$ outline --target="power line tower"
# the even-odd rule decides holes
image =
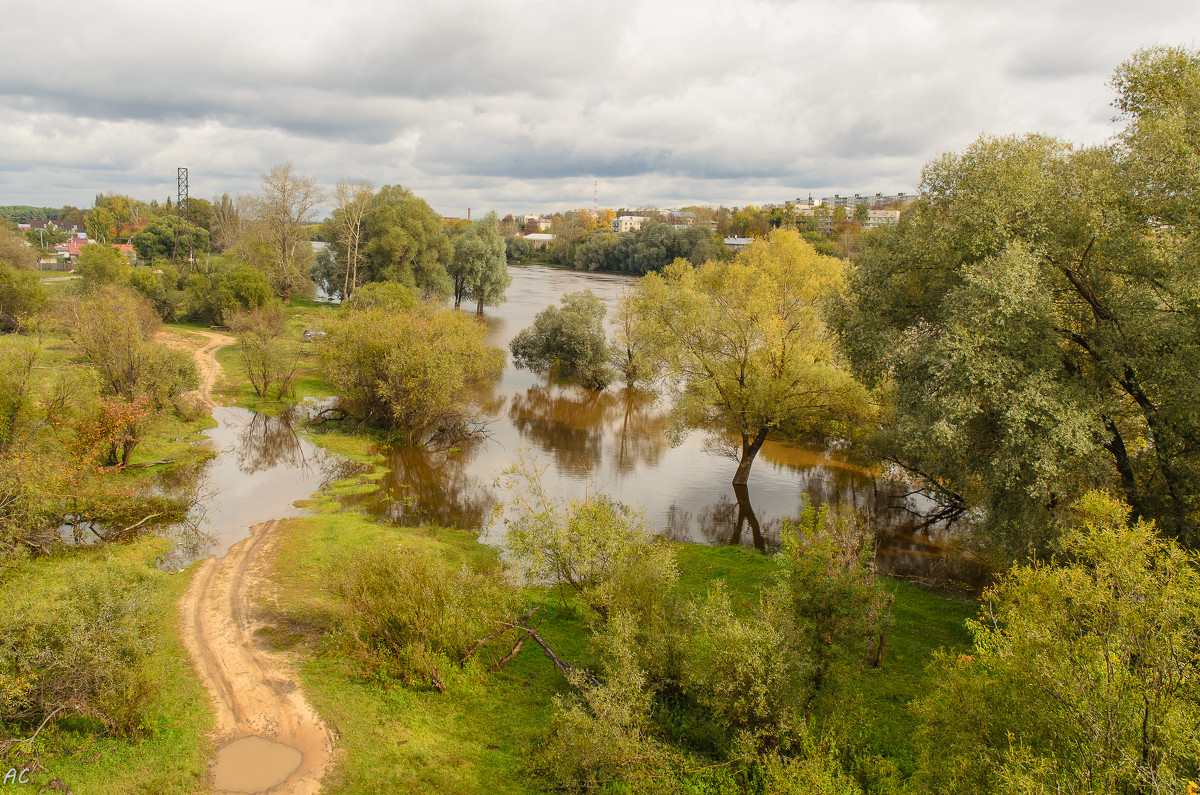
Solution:
[[[194,257],[193,244],[193,236],[191,232],[190,215],[190,203],[188,199],[188,169],[180,166],[177,170],[177,197],[176,212],[178,221],[175,227],[175,243],[172,258],[172,264],[176,261],[180,248],[180,227],[186,224],[187,233],[188,263],[192,262]]]
[[[594,188],[593,211],[594,215],[598,212],[598,179],[594,179]]]

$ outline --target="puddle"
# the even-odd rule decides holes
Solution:
[[[227,792],[252,793],[263,792],[284,781],[299,768],[304,755],[295,748],[254,736],[250,736],[230,743],[219,750],[214,771],[215,776],[214,789]]]
[[[327,453],[296,433],[291,412],[269,417],[239,407],[217,406],[211,412],[218,426],[205,432],[217,454],[203,466],[198,487],[204,495],[202,511],[188,531],[192,543],[183,543],[177,538],[175,548],[164,559],[163,568],[176,571],[196,560],[212,555],[222,557],[232,545],[249,536],[251,527],[263,521],[306,515],[304,509],[294,506],[296,501],[307,499],[330,482],[358,470],[361,466]]]

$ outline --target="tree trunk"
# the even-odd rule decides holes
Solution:
[[[479,298],[477,306],[477,317],[481,318],[484,317],[484,302],[483,298]]]
[[[737,521],[734,537],[731,543],[740,544],[743,524],[748,525],[751,531],[754,547],[761,551],[765,551],[765,541],[761,533],[761,526],[750,501],[747,485],[734,483],[734,491],[738,506]]]
[[[732,481],[733,485],[745,485],[748,481],[751,468],[755,458],[766,438],[768,433],[768,429],[760,429],[752,439],[746,434],[742,434],[742,453],[737,470]]]

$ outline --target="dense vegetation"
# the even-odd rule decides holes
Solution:
[[[902,467],[999,573],[977,604],[877,576],[871,517],[806,504],[787,527],[779,555],[682,547],[654,538],[636,508],[602,493],[563,503],[524,461],[506,472],[508,560],[454,529],[392,527],[343,508],[337,496],[375,489],[372,469],[330,484],[268,562],[282,595],[264,607],[263,641],[292,648],[306,688],[345,744],[345,761],[327,780],[331,791],[562,791],[742,793],[1183,793],[1200,775],[1200,419],[1200,266],[1196,239],[1200,152],[1200,54],[1178,48],[1138,52],[1113,78],[1125,127],[1109,146],[1077,148],[1043,136],[984,138],[925,167],[922,197],[897,226],[842,240],[841,260],[809,232],[743,212],[722,220],[760,238],[734,257],[717,249],[707,228],[653,224],[617,238],[596,217],[548,249],[560,262],[646,274],[620,307],[612,341],[605,337],[603,305],[587,293],[567,295],[512,342],[516,364],[602,388],[616,376],[669,393],[673,433],[701,428],[740,458],[735,482],[744,487],[758,449],[770,435],[860,444],[857,456]],[[185,573],[173,579],[151,567],[164,545],[146,534],[188,513],[189,498],[168,495],[145,471],[202,455],[184,441],[198,429],[193,358],[161,340],[164,319],[227,323],[237,336],[228,395],[259,405],[293,400],[303,380],[341,398],[321,442],[377,466],[374,443],[452,446],[474,430],[471,388],[497,376],[503,358],[476,317],[444,306],[449,297],[493,306],[507,287],[498,219],[448,225],[407,188],[343,182],[322,231],[330,254],[315,258],[305,236],[322,193],[288,162],[267,171],[255,196],[189,204],[190,223],[167,208],[106,194],[80,219],[95,241],[130,240],[151,264],[136,266],[103,242],[86,247],[71,281],[42,283],[30,239],[0,228],[0,672],[0,751],[12,765],[70,771],[94,791],[200,791],[209,717],[175,631]],[[344,301],[339,308],[303,301],[313,278]],[[297,326],[325,332],[302,351]]]

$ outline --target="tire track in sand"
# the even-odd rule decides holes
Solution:
[[[244,738],[260,738],[300,752],[298,767],[284,755],[270,772],[263,769],[271,766],[270,754],[258,755],[254,771],[220,757],[214,768],[218,792],[282,792],[309,795],[319,792],[321,779],[332,753],[332,737],[313,709],[309,706],[284,663],[260,648],[253,635],[264,623],[258,620],[252,604],[268,585],[264,573],[278,523],[277,519],[254,526],[251,537],[232,547],[225,557],[203,560],[183,603],[184,637],[212,699],[217,715],[218,743],[223,749]],[[255,788],[251,782],[255,775],[264,776],[270,786]]]
[[[202,560],[181,605],[184,640],[212,701],[217,718],[218,756],[213,764],[214,792],[258,792],[315,795],[332,756],[333,737],[303,696],[283,661],[261,649],[253,636],[262,623],[253,608],[254,600],[270,586],[264,572],[278,523],[277,519],[251,527],[251,536],[230,549],[224,557]],[[192,352],[201,376],[199,388],[195,393],[199,406],[212,407],[211,391],[221,370],[214,354],[235,339],[215,332],[189,331],[206,339],[198,348],[189,338],[163,331],[160,337],[165,344]]]

